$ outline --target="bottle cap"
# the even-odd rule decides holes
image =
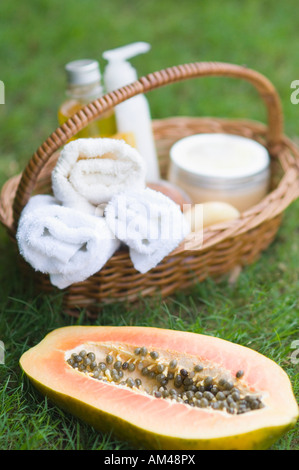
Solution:
[[[65,66],[67,77],[68,84],[73,85],[87,85],[101,80],[101,75],[99,63],[98,61],[89,59],[84,59],[82,60],[78,60],[70,62]]]

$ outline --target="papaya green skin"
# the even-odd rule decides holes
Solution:
[[[42,384],[31,377],[29,379],[38,391],[43,395],[48,397],[50,401],[54,403],[66,411],[92,426],[96,430],[102,432],[112,432],[117,437],[131,443],[137,448],[141,448],[155,450],[265,450],[270,448],[272,444],[295,425],[297,420],[285,426],[269,427],[255,430],[244,434],[204,440],[183,439],[175,438],[168,436],[155,434],[131,424],[113,415],[98,409],[86,403],[74,398],[52,390]]]

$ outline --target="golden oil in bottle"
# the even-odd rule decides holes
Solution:
[[[60,125],[77,112],[85,105],[98,98],[103,96],[104,92],[101,80],[101,74],[98,61],[86,59],[84,60],[79,60],[68,63],[65,67],[67,78],[67,94],[68,98],[61,105],[58,111],[58,121]],[[109,110],[97,119],[91,122],[74,136],[73,139],[91,137],[111,137],[117,133],[116,121],[114,113],[114,110]]]

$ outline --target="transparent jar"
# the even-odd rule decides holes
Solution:
[[[170,164],[168,177],[169,181],[179,186],[190,196],[192,203],[199,204],[205,202],[219,201],[229,203],[241,212],[248,209],[262,200],[269,190],[270,180],[270,158],[266,149],[256,141],[235,135],[219,134],[199,134],[182,139],[174,144],[170,151]]]
[[[65,65],[65,69],[67,77],[67,88],[66,93],[68,98],[61,105],[58,111],[58,121],[60,125],[79,110],[85,105],[98,98],[103,96],[104,92],[102,84],[99,63],[94,60],[84,59],[71,62]],[[113,135],[117,132],[114,110],[109,110],[98,118],[90,123],[73,138],[94,137],[109,137]]]

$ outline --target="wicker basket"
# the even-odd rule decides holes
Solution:
[[[272,164],[272,188],[270,193],[258,204],[243,213],[238,220],[213,226],[204,230],[203,243],[199,243],[192,234],[188,244],[188,252],[184,249],[184,242],[155,268],[145,274],[141,274],[135,270],[130,260],[127,250],[119,250],[100,271],[85,281],[71,286],[64,291],[64,306],[69,312],[84,307],[89,311],[104,303],[123,300],[135,300],[143,296],[152,296],[157,294],[164,297],[183,289],[210,276],[217,276],[231,271],[234,267],[247,265],[255,261],[273,240],[280,225],[282,213],[299,195],[299,152],[294,143],[283,135],[283,124],[280,100],[275,89],[269,80],[257,72],[246,67],[223,63],[207,62],[199,62],[172,67],[148,75],[87,105],[52,133],[49,137],[35,152],[22,174],[9,179],[2,188],[1,197],[0,218],[14,243],[17,224],[21,212],[32,194],[51,192],[51,171],[55,165],[60,148],[80,130],[103,113],[129,98],[172,83],[196,77],[211,76],[232,77],[248,81],[257,89],[267,109],[268,126],[257,122],[209,118],[176,117],[152,121],[162,175],[166,176],[170,147],[175,141],[190,134],[219,132],[244,136],[262,143],[270,152]],[[19,256],[21,268],[30,272],[34,279],[38,291],[49,292],[54,289],[47,276],[36,272]]]

